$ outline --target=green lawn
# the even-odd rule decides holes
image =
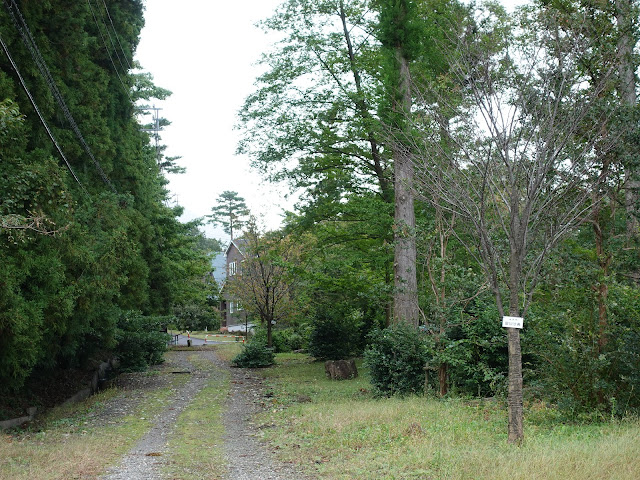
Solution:
[[[587,425],[565,424],[555,411],[541,404],[526,405],[525,444],[521,447],[506,445],[506,408],[503,402],[456,399],[441,400],[422,397],[379,399],[372,396],[366,370],[359,363],[360,378],[348,381],[330,381],[325,377],[323,364],[313,362],[302,354],[278,355],[276,367],[256,371],[264,376],[267,389],[262,399],[266,409],[255,419],[260,431],[284,460],[293,462],[318,479],[474,479],[534,480],[599,479],[640,479],[640,422],[634,419]],[[110,397],[123,394],[117,390],[108,390],[74,406],[56,409],[42,419],[42,428],[21,434],[0,434],[0,479],[35,479],[96,478],[110,464],[114,464],[151,426],[150,418],[166,407],[171,392],[188,378],[172,375],[170,385],[144,392],[145,399],[132,414],[100,426],[91,426],[85,417]],[[222,421],[230,382],[227,372],[221,372],[194,351],[190,360],[198,370],[216,372],[205,387],[179,416],[178,426],[168,439],[169,449],[162,457],[167,478],[224,478],[225,470]],[[214,346],[219,355],[228,361],[240,351],[240,344]]]
[[[278,366],[262,371],[272,391],[267,410],[258,418],[267,439],[275,444],[281,456],[323,479],[570,479],[640,479],[640,423],[636,420],[585,425],[563,424],[555,411],[541,404],[528,405],[526,409],[525,442],[522,447],[507,445],[506,405],[501,401],[443,400],[422,397],[378,399],[371,395],[366,370],[360,366],[360,378],[350,381],[330,381],[325,377],[323,363],[311,363],[304,355],[277,355]]]

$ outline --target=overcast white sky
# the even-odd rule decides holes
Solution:
[[[261,53],[267,49],[269,41],[261,30],[254,26],[256,22],[271,15],[281,0],[238,0],[234,2],[203,0],[146,0],[145,23],[136,57],[145,71],[153,74],[156,85],[171,90],[174,94],[168,99],[154,105],[162,109],[161,115],[173,123],[161,133],[163,144],[167,145],[166,156],[183,156],[178,165],[186,167],[187,173],[180,175],[170,175],[169,188],[185,211],[183,221],[208,215],[218,195],[225,190],[237,191],[246,200],[249,207],[268,228],[276,228],[280,225],[282,207],[291,208],[290,202],[284,201],[284,190],[262,182],[258,174],[249,170],[249,159],[234,155],[239,133],[233,130],[236,115],[246,96],[252,92],[253,83],[259,72],[255,64]],[[207,226],[207,236],[227,239],[221,229]]]

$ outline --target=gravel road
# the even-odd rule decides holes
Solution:
[[[231,393],[229,397],[228,412],[224,421],[226,434],[225,443],[229,469],[229,480],[301,480],[306,478],[296,471],[293,465],[279,462],[267,451],[267,446],[257,439],[257,427],[252,422],[252,414],[258,410],[258,402],[264,397],[259,393],[263,390],[260,378],[243,369],[232,369]]]
[[[261,379],[250,371],[230,368],[216,357],[212,351],[201,351],[196,353],[213,362],[215,369],[208,371],[197,370],[186,358],[195,351],[175,351],[170,355],[171,369],[192,372],[187,382],[175,391],[163,412],[154,419],[154,426],[121,460],[118,466],[110,468],[106,475],[99,477],[103,480],[148,480],[163,479],[161,472],[161,460],[168,436],[171,432],[179,415],[197,394],[207,383],[209,376],[228,370],[231,375],[231,388],[227,405],[228,411],[224,414],[225,437],[224,453],[228,462],[228,480],[303,480],[308,478],[296,471],[293,465],[280,462],[258,437],[258,430],[252,422],[252,415],[259,410],[258,402],[262,399],[261,393],[263,389]],[[113,406],[102,412],[101,416],[122,413],[139,402],[143,394],[140,390],[141,386],[127,386],[127,378],[123,377],[121,388],[130,389],[130,394]]]

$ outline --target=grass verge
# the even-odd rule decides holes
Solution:
[[[116,389],[110,389],[97,394],[82,402],[74,405],[57,407],[41,418],[27,430],[18,433],[2,435],[0,443],[0,480],[42,480],[88,478],[94,478],[109,465],[114,463],[133,446],[135,442],[151,428],[153,417],[165,408],[171,394],[171,390],[186,379],[173,375],[168,384],[156,389],[144,391],[145,401],[141,403],[128,415],[97,425],[91,419],[92,413],[99,411],[109,399],[124,393]]]
[[[242,344],[236,343],[231,343],[227,344],[219,344],[215,345],[215,350],[217,355],[224,361],[228,364],[230,364],[232,359],[242,351]]]
[[[506,408],[501,401],[465,401],[461,399],[442,400],[422,397],[375,399],[369,392],[367,372],[359,366],[361,377],[351,381],[334,382],[325,377],[323,364],[310,362],[304,355],[278,355],[276,367],[263,372],[274,394],[268,410],[259,417],[266,437],[285,460],[297,463],[300,467],[322,479],[493,479],[497,480],[621,479],[640,478],[640,424],[637,420],[585,425],[563,424],[553,410],[543,405],[529,405],[526,411],[525,444],[521,447],[506,445]]]
[[[153,419],[157,414],[170,407],[170,400],[176,390],[191,376],[170,374],[176,367],[171,361],[174,352],[166,353],[167,362],[157,370],[136,374],[149,380],[156,386],[142,390],[137,389],[126,392],[114,388],[106,390],[78,404],[53,409],[26,430],[0,434],[0,480],[34,480],[96,478],[110,465],[116,464],[153,425]],[[202,356],[201,351],[220,350],[222,358],[232,358],[240,351],[241,345],[232,344],[191,349],[189,360],[199,374],[210,374],[207,384],[181,413],[169,441],[169,447],[163,455],[166,473],[171,478],[222,478],[225,473],[224,451],[222,442],[224,430],[221,418],[224,412],[229,388],[229,374]],[[106,407],[126,395],[144,398],[127,416],[104,416],[103,422],[96,422],[93,417]]]
[[[180,414],[176,426],[169,439],[166,458],[167,462],[164,470],[168,477],[174,479],[191,479],[196,478],[219,479],[224,478],[227,472],[223,444],[224,429],[222,421],[222,416],[226,408],[225,404],[229,390],[229,373],[195,354],[190,356],[189,360],[197,370],[208,372],[210,376],[207,384],[191,402],[187,408]]]

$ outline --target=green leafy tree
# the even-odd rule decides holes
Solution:
[[[35,369],[62,368],[82,365],[97,352],[116,349],[121,340],[121,321],[126,312],[139,312],[141,329],[152,328],[151,319],[171,313],[173,306],[206,301],[208,261],[205,254],[196,248],[198,240],[191,225],[178,222],[182,210],[167,207],[166,181],[159,167],[157,152],[137,121],[135,100],[165,97],[169,93],[152,85],[151,78],[135,78],[130,71],[143,20],[143,4],[139,1],[69,3],[55,0],[47,2],[5,2],[0,20],[0,35],[6,47],[0,57],[0,200],[0,263],[4,273],[0,285],[0,389],[18,390]],[[107,31],[120,41],[109,42],[105,35]],[[28,95],[38,105],[37,113]],[[14,20],[22,26],[15,29]]]
[[[264,234],[260,234],[254,222],[250,222],[248,230],[243,236],[244,250],[245,257],[236,275],[228,279],[226,287],[232,297],[240,302],[249,314],[255,315],[266,326],[267,334],[267,347],[271,348],[273,344],[273,329],[276,322],[287,319],[293,315],[294,302],[293,295],[293,283],[294,279],[290,273],[289,264],[295,263],[298,252],[298,247],[292,240],[278,232],[271,232]]]
[[[240,126],[244,134],[238,150],[250,156],[254,166],[265,172],[271,181],[285,181],[302,194],[298,207],[300,214],[294,221],[296,231],[313,230],[318,225],[318,231],[331,230],[331,225],[351,225],[352,238],[346,238],[347,228],[341,228],[337,239],[324,234],[319,235],[319,250],[331,249],[336,244],[369,245],[373,252],[385,251],[384,255],[370,261],[376,263],[382,277],[389,284],[393,283],[392,259],[385,246],[392,244],[392,224],[393,186],[391,161],[381,142],[383,128],[378,115],[383,80],[380,71],[381,55],[379,41],[370,33],[375,30],[376,17],[369,1],[360,0],[328,1],[305,1],[285,1],[273,16],[262,23],[263,27],[281,35],[282,40],[276,44],[275,51],[261,59],[267,71],[257,79],[257,91],[248,97],[240,113]],[[386,304],[391,305],[391,289],[383,289]],[[371,232],[366,229],[367,223],[375,226]]]
[[[374,21],[367,1],[355,0],[327,1],[291,0],[283,3],[274,15],[260,24],[265,28],[283,35],[274,53],[262,57],[267,71],[257,79],[257,91],[247,98],[240,112],[240,126],[244,134],[238,150],[251,156],[255,166],[265,171],[271,180],[286,180],[295,188],[303,188],[308,191],[310,201],[321,200],[324,195],[339,196],[362,189],[373,190],[391,203],[392,199],[391,173],[388,160],[380,150],[379,132],[380,126],[376,118],[380,80],[376,73],[379,60],[378,46],[369,33]]]
[[[413,187],[413,165],[402,137],[406,130],[405,121],[411,111],[412,105],[410,63],[419,52],[415,39],[421,37],[420,27],[417,21],[417,4],[408,0],[381,0],[374,3],[378,7],[380,19],[378,28],[381,41],[388,58],[387,63],[392,66],[390,76],[391,80],[387,85],[387,94],[390,99],[392,115],[391,123],[397,134],[395,141],[390,142],[393,157],[394,173],[395,210],[394,217],[394,313],[393,318],[394,322],[402,322],[417,326],[419,317],[418,293],[417,288],[415,218]]]

